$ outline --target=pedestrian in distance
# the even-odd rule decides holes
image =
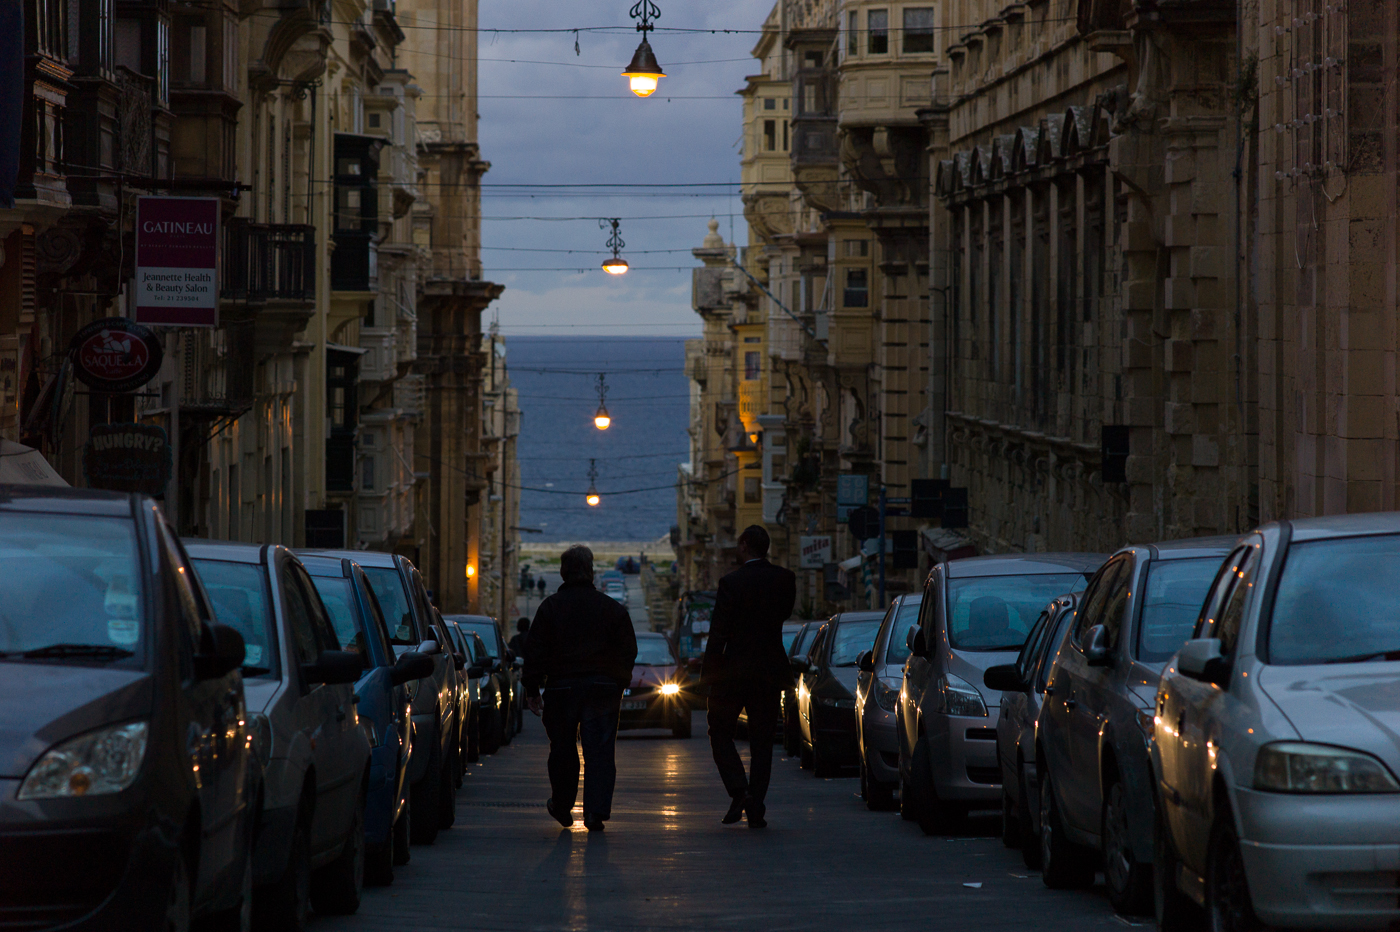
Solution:
[[[580,769],[577,747],[581,742],[586,773],[583,798],[584,822],[589,831],[602,831],[610,815],[616,776],[615,751],[622,693],[630,681],[637,652],[637,642],[628,610],[593,586],[593,554],[589,548],[578,544],[565,550],[559,563],[563,585],[539,606],[525,639],[523,681],[529,709],[541,717],[550,743],[548,770],[552,794],[547,803],[549,813],[566,828],[573,826],[572,810],[577,797]]]
[[[509,649],[517,656],[524,657],[524,648],[530,626],[530,618],[523,616],[517,622],[517,633],[512,637],[508,643]]]
[[[750,829],[765,828],[765,799],[772,770],[772,746],[776,729],[781,691],[793,686],[792,674],[782,640],[782,625],[790,618],[796,598],[795,576],[790,570],[773,565],[766,559],[771,539],[764,528],[754,525],[743,530],[736,544],[739,567],[719,581],[703,663],[702,681],[709,687],[708,722],[712,753],[731,804],[721,823],[729,825],[746,815]],[[751,764],[747,776],[735,742],[739,713],[747,710]]]
[[[538,578],[536,583],[538,592],[542,598],[546,590],[546,579],[542,576]]]

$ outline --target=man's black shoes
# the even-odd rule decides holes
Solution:
[[[748,796],[734,797],[727,812],[720,822],[725,825],[729,825],[737,823],[743,816],[746,806],[749,802]]]
[[[750,799],[747,803],[745,807],[747,814],[747,821],[749,829],[761,829],[766,827],[767,823],[764,815],[766,811],[766,807]]]
[[[554,800],[551,798],[546,801],[546,808],[549,814],[564,827],[570,828],[574,825],[574,820],[571,811],[561,813],[556,811]]]
[[[588,831],[593,832],[599,832],[604,831],[604,823],[602,818],[596,814],[590,813],[585,813],[584,818],[584,824]]]

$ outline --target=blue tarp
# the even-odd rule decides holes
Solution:
[[[19,164],[19,155],[24,99],[24,26],[23,3],[18,0],[0,0],[0,208],[13,208]]]

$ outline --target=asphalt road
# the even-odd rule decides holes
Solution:
[[[457,824],[430,847],[417,847],[391,887],[367,889],[357,916],[314,919],[312,929],[412,932],[443,930],[831,930],[995,930],[1119,928],[1128,923],[1113,916],[1101,889],[1074,893],[1052,892],[1000,842],[996,818],[975,819],[967,835],[932,839],[895,814],[866,811],[854,777],[817,780],[778,751],[765,831],[720,825],[727,804],[710,759],[702,713],[696,713],[695,738],[679,741],[662,732],[623,732],[618,748],[619,777],[612,820],[603,834],[584,831],[579,810],[574,830],[564,830],[545,813],[547,744],[538,720],[527,713],[525,730],[510,746],[472,766],[458,797]]]

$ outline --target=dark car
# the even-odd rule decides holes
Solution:
[[[623,691],[619,723],[619,729],[663,728],[671,730],[675,738],[691,737],[692,702],[684,675],[668,639],[660,633],[638,633],[636,637],[638,649],[630,684]]]
[[[822,626],[806,656],[795,661],[800,676],[797,692],[800,751],[803,767],[809,767],[817,777],[833,776],[840,767],[859,763],[855,698],[859,657],[871,649],[884,612],[847,612],[836,615]]]
[[[946,832],[958,825],[969,809],[996,808],[1001,802],[1001,770],[997,759],[996,728],[1000,695],[982,684],[986,668],[1014,661],[1042,609],[1053,597],[1081,589],[1106,558],[1098,554],[1038,553],[970,557],[936,564],[925,583],[918,624],[909,634],[910,657],[905,666],[899,703],[901,812],[918,823],[926,834]]]
[[[1209,587],[1237,538],[1216,536],[1123,548],[1108,561],[1085,589],[1070,633],[1048,676],[1050,689],[1039,713],[1037,743],[1038,797],[1042,879],[1052,888],[1092,884],[1097,862],[1102,859],[1109,899],[1119,912],[1139,913],[1151,910],[1154,814],[1149,746],[1157,686],[1165,664],[1191,636]]]
[[[457,623],[443,618],[443,624],[452,640],[454,654],[458,655],[459,672],[463,685],[463,698],[461,709],[463,728],[461,741],[463,758],[467,763],[476,763],[480,757],[480,705],[481,684],[489,664],[486,658],[484,645],[475,647],[480,638],[471,632],[465,632]]]
[[[1036,787],[1036,728],[1051,666],[1061,647],[1070,625],[1079,598],[1078,594],[1066,594],[1051,601],[1039,617],[1014,663],[991,667],[984,673],[984,686],[1001,692],[1000,710],[996,728],[999,764],[1002,775],[1003,840],[1008,846],[1019,847],[1027,867],[1039,869],[1038,798],[1030,791]]]
[[[464,630],[478,634],[485,644],[489,655],[490,674],[496,678],[500,703],[495,716],[487,715],[482,718],[483,743],[492,745],[496,748],[509,744],[517,729],[518,723],[516,714],[518,671],[514,665],[515,657],[506,644],[495,619],[480,615],[451,615],[446,617],[455,622]],[[488,720],[491,728],[495,729],[493,736],[488,742],[485,738]]]
[[[896,597],[882,620],[871,651],[859,658],[856,697],[856,716],[861,774],[861,795],[870,810],[881,811],[895,808],[894,794],[898,784],[898,730],[895,717],[902,680],[902,668],[909,655],[907,634],[917,621],[921,595],[913,593]]]
[[[498,720],[507,698],[502,691],[501,678],[495,671],[497,663],[492,657],[487,644],[474,629],[459,627],[469,648],[472,664],[469,668],[469,679],[473,684],[473,717],[479,753],[495,753],[500,747]]]
[[[405,556],[371,551],[334,550],[308,550],[308,554],[350,558],[363,568],[384,614],[396,655],[416,650],[434,656],[434,676],[410,684],[414,739],[409,765],[411,834],[414,844],[431,844],[442,827],[450,826],[455,818],[454,774],[457,737],[454,661],[445,643],[447,632],[435,629],[431,603],[419,572]]]
[[[797,693],[795,687],[783,691],[780,698],[781,709],[783,745],[786,756],[798,756],[801,747],[800,728],[798,720]],[[805,656],[823,623],[818,621],[802,622],[788,648],[789,663]],[[794,665],[794,675],[798,671]]]
[[[356,715],[353,685],[363,673],[362,656],[342,648],[324,604],[300,559],[282,546],[190,540],[185,544],[207,590],[216,618],[242,632],[249,646],[245,663],[259,663],[267,674],[249,678],[245,686],[249,716],[264,757],[263,799],[255,856],[256,910],[258,926],[296,929],[305,924],[310,908],[329,914],[355,913],[360,903],[365,847],[365,807],[371,748]]]
[[[301,559],[321,597],[343,647],[363,657],[364,671],[355,685],[355,709],[372,751],[365,812],[365,882],[384,885],[393,881],[393,866],[408,861],[409,829],[409,800],[407,770],[411,746],[411,704],[406,683],[432,675],[432,658],[413,651],[396,657],[383,615],[363,570],[350,559],[305,555]]]
[[[788,621],[782,625],[782,643],[785,654],[790,658],[793,645],[800,633],[808,622],[804,621]],[[780,710],[775,732],[775,739],[783,741],[785,747],[787,742],[786,717],[783,710],[783,706],[788,690],[784,690],[784,694],[780,699]],[[746,708],[740,711],[739,726],[741,735],[747,735],[748,713]],[[693,702],[700,703],[701,697],[695,684],[691,684],[690,691],[693,697]]]
[[[158,506],[144,497],[41,487],[0,486],[0,729],[0,928],[158,929],[187,927],[191,917],[219,917],[231,928],[248,928],[260,768],[247,731],[241,668],[245,652],[239,633],[216,623],[196,573]]]

